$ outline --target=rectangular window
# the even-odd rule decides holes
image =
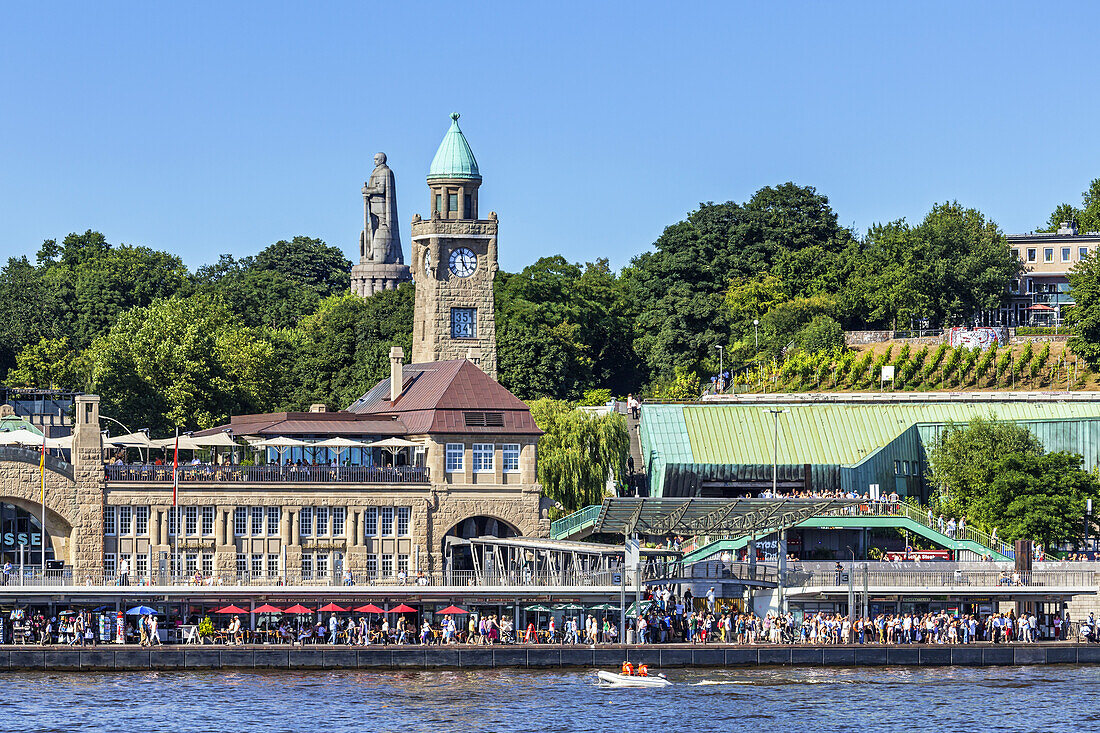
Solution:
[[[442,212],[442,199],[440,194],[435,194],[435,211]]]
[[[253,577],[262,577],[264,574],[264,560],[265,558],[263,554],[252,554],[251,559],[251,573]]]
[[[449,211],[453,213],[457,219],[458,209],[458,193],[448,193],[448,205]]]
[[[140,577],[147,577],[149,569],[149,555],[146,553],[140,553],[135,556],[135,574]]]
[[[451,308],[451,337],[455,339],[473,339],[477,338],[477,310],[474,308]]]
[[[281,508],[279,507],[267,507],[267,534],[270,536],[278,536],[280,532]]]
[[[460,472],[464,470],[464,445],[460,443],[448,443],[446,446],[446,472]]]
[[[1071,255],[1071,247],[1062,247],[1061,250],[1061,262],[1069,262]]]
[[[394,556],[391,554],[385,554],[381,556],[381,564],[380,573],[382,578],[391,578],[394,573]]]
[[[119,534],[123,536],[129,536],[132,532],[132,507],[124,506],[119,508]]]
[[[213,572],[213,553],[202,553],[201,558],[201,569],[204,575],[211,575]]]
[[[329,576],[329,557],[328,553],[317,553],[315,557],[315,566],[317,577],[324,578]]]
[[[184,562],[184,569],[186,573],[191,574],[196,572],[198,568],[198,553],[192,552],[185,553]]]
[[[474,473],[492,473],[494,470],[494,444],[480,444],[474,443],[472,450]]]
[[[211,506],[204,506],[202,509],[202,536],[212,536],[214,532],[215,511],[215,507]]]
[[[1014,259],[1019,259],[1019,249],[1015,248],[1014,247],[1011,251]]]
[[[1010,292],[1015,293],[1019,293],[1020,283],[1018,279],[1014,279],[1010,281]]]
[[[1052,263],[1054,260],[1054,248],[1044,248],[1044,263]]]
[[[377,507],[370,507],[365,510],[365,536],[372,537],[377,535],[378,525],[378,511]]]
[[[1036,262],[1037,258],[1037,250],[1034,248],[1027,248],[1027,262]]]
[[[332,533],[334,537],[339,537],[345,535],[345,527],[346,509],[343,507],[336,507],[332,509]]]
[[[115,553],[105,553],[104,558],[104,571],[108,574],[112,574],[116,572],[117,566],[117,558]]]
[[[246,536],[248,529],[247,525],[248,515],[248,511],[247,507],[237,507],[234,511],[234,532],[235,536]]]
[[[276,553],[269,553],[267,556],[267,573],[268,577],[277,577],[279,574],[279,564],[280,556]]]
[[[198,526],[198,507],[194,506],[189,506],[184,508],[184,534],[192,536],[197,534]]]
[[[394,523],[394,511],[393,507],[382,507],[380,511],[380,534],[384,537],[388,537],[393,535]]]
[[[900,460],[895,460],[894,465],[895,475],[902,475],[902,469]]]
[[[404,572],[407,576],[409,569],[409,554],[399,554],[397,557],[397,573]]]
[[[472,207],[472,198],[470,194],[465,194],[464,196],[465,214],[466,218],[470,219],[474,218],[474,215]]]
[[[505,473],[515,473],[519,472],[520,455],[520,444],[504,444],[502,447],[502,468]]]
[[[112,536],[117,533],[117,507],[109,506],[104,508],[104,535]]]
[[[299,517],[300,525],[300,535],[305,536],[311,536],[313,533],[313,519],[312,508],[308,507],[303,507],[300,511]]]
[[[170,507],[167,511],[169,535],[174,537],[177,534],[180,517],[180,507],[176,506],[177,507]]]
[[[328,527],[329,511],[328,507],[319,507],[314,510],[315,515],[316,531],[316,536],[328,536]]]
[[[398,536],[409,536],[409,531],[411,509],[410,507],[397,507],[397,532]]]
[[[313,576],[313,572],[312,555],[309,553],[303,553],[301,559],[302,570],[301,571],[303,579],[311,579]]]
[[[248,556],[243,553],[236,553],[236,571],[238,575],[245,575],[248,571]]]
[[[372,554],[367,556],[366,570],[368,579],[373,579],[378,577],[378,555]]]
[[[264,507],[255,506],[251,508],[251,524],[252,534],[255,536],[262,536],[265,532],[265,514]]]
[[[149,507],[145,506],[135,507],[135,534],[139,536],[144,536],[148,534]]]
[[[1078,260],[1085,260],[1088,256],[1089,252],[1087,247],[1078,247]]]

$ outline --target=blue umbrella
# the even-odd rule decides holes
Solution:
[[[156,610],[146,606],[137,606],[126,611],[126,615],[142,615],[151,614],[156,615],[157,611]]]

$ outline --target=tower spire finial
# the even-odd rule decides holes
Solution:
[[[456,112],[452,112],[450,116],[452,120],[458,122],[456,121],[460,118],[460,114]]]

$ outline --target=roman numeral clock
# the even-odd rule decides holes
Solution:
[[[486,373],[495,378],[497,367],[493,281],[497,268],[497,215],[492,211],[486,220],[478,218],[478,194],[482,179],[472,152],[460,128],[456,115],[433,160],[427,180],[431,195],[430,219],[414,218],[412,229],[413,268],[416,288],[412,357],[414,363],[466,358],[478,364]]]

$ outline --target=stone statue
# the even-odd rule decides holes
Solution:
[[[394,174],[386,164],[387,156],[380,152],[374,156],[375,168],[362,190],[364,201],[364,229],[360,236],[360,246],[361,262],[372,262],[378,264],[404,264],[397,215],[397,200]]]

